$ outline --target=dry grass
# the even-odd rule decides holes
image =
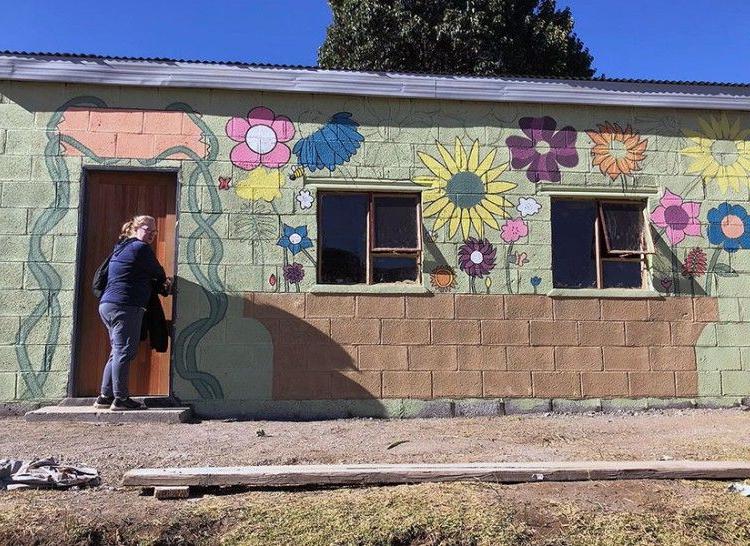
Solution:
[[[724,492],[725,484],[708,482],[684,484],[693,494],[683,498],[668,490],[644,491],[645,495],[628,510],[612,502],[601,503],[591,498],[558,502],[541,498],[521,501],[517,489],[474,483],[442,484],[298,492],[256,492],[169,503],[170,509],[153,518],[147,509],[141,518],[102,518],[70,513],[50,503],[35,505],[35,511],[0,510],[0,545],[93,545],[128,544],[178,545],[199,544],[254,545],[410,545],[585,546],[627,546],[631,545],[678,546],[750,545],[750,499]],[[135,502],[145,502],[141,497],[134,497]]]

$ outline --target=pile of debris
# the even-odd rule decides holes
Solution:
[[[28,461],[9,459],[0,459],[0,490],[8,490],[32,488],[37,489],[67,489],[73,487],[83,487],[96,486],[100,484],[100,478],[97,469],[59,464],[54,458],[47,458]]]

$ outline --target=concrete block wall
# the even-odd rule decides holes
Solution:
[[[551,105],[474,103],[320,95],[0,82],[0,395],[0,400],[53,400],[64,396],[69,385],[81,177],[87,167],[177,168],[181,182],[178,269],[181,285],[173,377],[174,393],[191,404],[240,410],[244,403],[352,398],[527,397],[732,397],[750,395],[750,256],[744,236],[750,232],[746,134],[750,113]],[[388,190],[395,181],[424,191],[423,289],[434,296],[390,295],[371,287],[358,293],[320,295],[316,286],[316,184],[326,180],[353,189],[364,183]],[[646,198],[658,249],[651,261],[650,299],[551,298],[550,188],[574,191],[585,197],[616,193]],[[435,164],[474,175],[488,167],[496,185],[485,191],[504,206],[468,223],[447,209],[429,210],[440,184],[451,177]],[[558,165],[545,175],[512,161],[531,121],[548,124],[550,136],[566,131],[566,151],[577,158],[572,166]],[[244,140],[234,132],[251,114],[275,120],[279,142],[290,154],[251,168],[231,154]],[[321,167],[294,150],[296,144],[337,123],[348,126],[350,140],[328,143],[345,151],[343,160]],[[491,270],[478,278],[461,269],[458,254],[469,238],[486,240],[496,252]],[[695,212],[700,234],[679,238],[680,222],[664,227],[657,210],[671,205]],[[625,143],[640,149],[614,179],[596,156]],[[283,245],[283,227],[305,228],[312,245],[308,254]],[[302,265],[304,277],[290,282],[288,265]],[[517,239],[508,228],[510,222],[523,227]],[[735,170],[713,169],[717,165],[734,165]]]
[[[287,400],[387,398],[590,398],[695,397],[699,395],[696,347],[706,327],[711,329],[719,314],[716,298],[631,300],[591,298],[552,298],[540,295],[437,295],[431,296],[283,294],[246,294],[245,316],[260,321],[270,333],[274,352],[273,398]]]

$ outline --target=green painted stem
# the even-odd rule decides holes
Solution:
[[[717,263],[722,250],[722,247],[717,247],[714,251],[709,264],[708,271],[706,277],[706,295],[711,297],[712,293],[712,288],[715,281],[716,277],[714,270]]]
[[[509,261],[513,248],[513,243],[509,244],[505,262],[506,282],[506,287],[509,294],[513,293],[511,280],[510,275],[510,265]]]

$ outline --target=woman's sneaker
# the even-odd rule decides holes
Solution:
[[[108,409],[114,401],[114,397],[110,397],[102,395],[99,395],[95,402],[94,401],[93,407],[100,409]]]
[[[143,409],[143,406],[138,402],[129,397],[123,399],[119,398],[115,398],[110,407],[111,410],[118,411],[134,410]]]

